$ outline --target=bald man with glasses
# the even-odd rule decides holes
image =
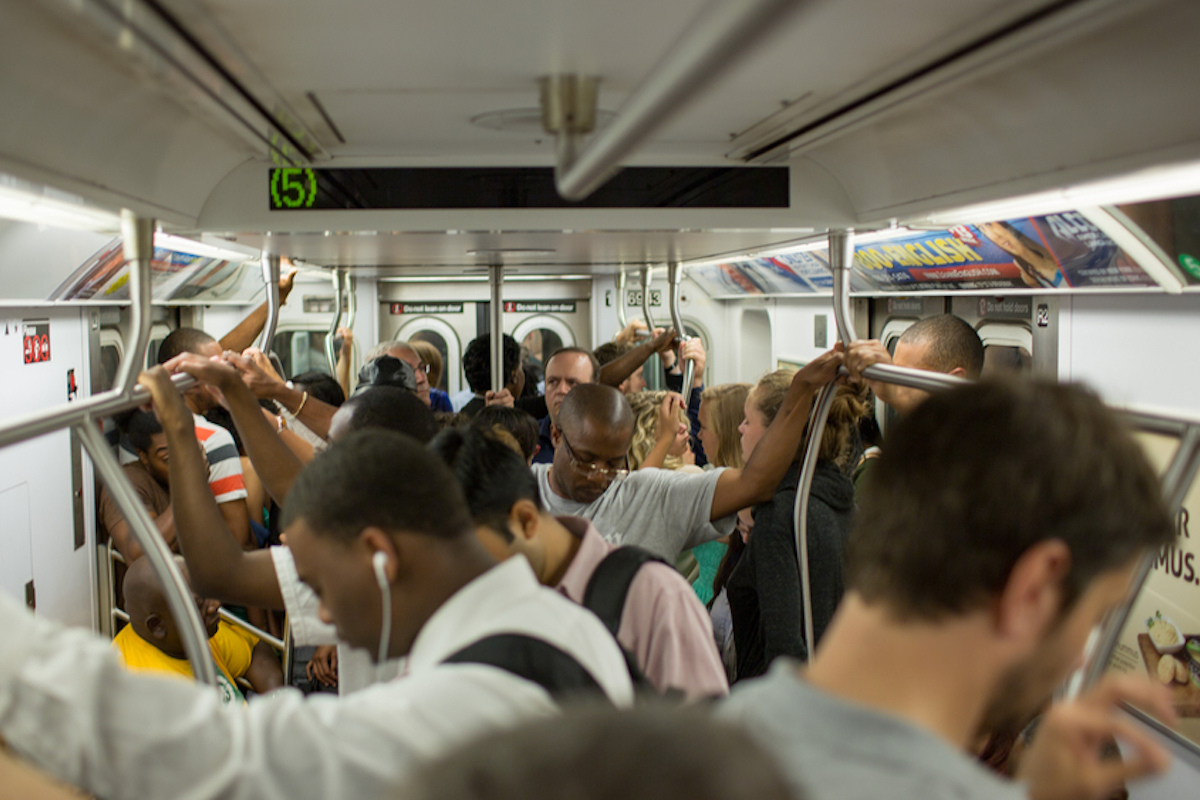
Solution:
[[[798,453],[813,399],[819,388],[835,378],[843,356],[840,351],[830,351],[806,365],[796,376],[778,414],[749,461],[742,469],[719,468],[698,476],[653,468],[629,472],[628,452],[633,436],[633,413],[623,395],[612,387],[596,384],[577,385],[563,400],[556,423],[550,430],[555,449],[553,463],[533,465],[541,496],[550,514],[588,518],[610,543],[638,546],[672,562],[681,551],[732,533],[738,511],[769,499]]]

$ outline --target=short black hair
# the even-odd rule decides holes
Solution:
[[[388,430],[410,436],[422,444],[429,442],[438,431],[438,426],[430,409],[415,395],[407,390],[391,386],[374,386],[357,393],[344,403],[343,408],[352,410],[348,426],[351,431],[359,431],[367,428]]]
[[[539,438],[538,422],[528,413],[520,409],[497,405],[482,408],[473,419],[474,424],[484,429],[497,427],[512,435],[527,460],[533,457],[537,450]]]
[[[341,386],[336,379],[324,372],[318,370],[314,370],[292,377],[293,384],[299,386],[312,397],[334,407],[339,407],[345,402],[346,398]]]
[[[216,339],[203,331],[194,328],[180,327],[173,331],[164,338],[160,344],[156,358],[158,364],[162,364],[179,355],[186,352],[199,354],[200,347],[216,341]]]
[[[163,432],[162,426],[153,412],[145,411],[138,409],[130,416],[125,424],[125,432],[136,452],[150,452],[152,445],[152,437]]]
[[[521,455],[494,435],[476,426],[463,426],[444,430],[429,445],[429,450],[441,457],[452,470],[462,489],[471,515],[477,525],[485,525],[510,542],[513,538],[507,524],[510,508],[521,499],[532,500],[539,510],[543,509],[536,480]]]
[[[601,364],[592,352],[582,348],[573,346],[560,348],[550,355],[545,361],[547,365],[556,357],[563,354],[579,354],[585,356],[589,362],[592,368],[592,378],[591,383],[595,383],[599,381],[601,372]]]
[[[741,800],[806,800],[807,795],[788,781],[780,763],[747,729],[694,708],[682,709],[652,704],[630,710],[594,707],[573,709],[570,713],[525,722],[515,728],[492,732],[416,768],[400,789],[396,800],[612,800]]]
[[[485,392],[491,389],[491,367],[490,334],[484,334],[477,337],[469,343],[463,355],[462,364],[464,373],[471,390],[477,393]],[[520,347],[514,338],[506,334],[503,337],[503,358],[504,384],[509,383],[510,377],[521,364],[521,354]]]
[[[374,429],[355,431],[316,457],[299,475],[290,490],[283,508],[282,524],[285,529],[301,519],[316,533],[346,542],[353,541],[366,527],[423,534],[449,540],[473,535],[473,525],[456,479],[444,462],[412,438],[396,432]]]
[[[901,334],[900,341],[911,344],[929,343],[930,347],[926,360],[931,369],[946,373],[961,367],[970,379],[979,379],[983,368],[985,356],[982,341],[973,327],[962,319],[952,314],[944,314],[919,320]]]
[[[1033,545],[1053,538],[1070,547],[1071,565],[1062,587],[1065,611],[1100,573],[1123,566],[1139,555],[1173,541],[1173,523],[1162,501],[1159,481],[1138,444],[1112,412],[1091,392],[1079,387],[1026,379],[988,380],[933,395],[897,425],[860,496],[858,516],[847,548],[847,585],[870,602],[885,603],[898,618],[934,619],[972,611],[1002,591],[1017,560]]]

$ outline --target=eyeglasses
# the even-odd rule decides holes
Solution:
[[[615,468],[604,466],[594,463],[580,461],[575,455],[573,449],[564,434],[562,440],[568,455],[571,467],[588,478],[603,477],[614,479],[628,475],[629,471],[628,455],[623,456],[623,468]]]
[[[422,361],[416,365],[416,370],[427,374],[431,371],[432,365],[426,362]]]

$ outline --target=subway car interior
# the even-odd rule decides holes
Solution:
[[[1200,758],[1200,545],[1190,537],[1190,512],[1200,500],[1200,118],[1195,65],[1200,5],[1192,0],[560,0],[279,2],[275,0],[0,0],[0,309],[6,334],[0,340],[0,421],[0,593],[42,618],[110,640],[131,622],[127,553],[106,530],[104,502],[120,511],[181,623],[182,648],[198,682],[218,683],[183,573],[116,458],[128,415],[151,401],[137,375],[160,362],[160,345],[178,329],[196,329],[221,342],[256,321],[241,343],[264,351],[282,381],[344,369],[351,392],[365,364],[393,343],[424,341],[441,359],[416,365],[450,408],[503,389],[501,333],[520,345],[526,395],[550,394],[547,365],[563,347],[590,352],[619,337],[674,328],[676,353],[698,339],[705,357],[678,360],[683,391],[758,380],[779,369],[809,370],[859,340],[877,340],[886,357],[861,370],[863,379],[930,392],[955,391],[963,379],[891,363],[911,326],[952,314],[973,329],[983,349],[982,378],[1086,384],[1128,424],[1159,476],[1176,537],[1139,560],[1128,595],[1092,632],[1084,658],[1055,695],[1068,702],[1118,673],[1165,685],[1176,720],[1167,723],[1132,701],[1119,706],[1118,751],[1132,764],[1141,740],[1169,755],[1171,764],[1124,787],[1135,800],[1197,796]],[[134,796],[121,780],[84,781],[88,769],[52,763],[24,745],[38,723],[13,716],[12,689],[0,688],[0,753],[101,797]],[[284,683],[317,683],[284,615],[221,610],[222,620],[255,633],[279,661]],[[796,492],[797,541],[804,542],[808,497],[825,417],[838,391],[816,392]],[[885,443],[904,417],[876,392],[868,409]],[[489,387],[468,381],[471,342],[484,335]],[[643,366],[647,391],[675,388],[657,351]],[[801,545],[797,573],[806,597],[816,576]],[[272,792],[250,787],[191,796],[259,797]],[[185,796],[166,781],[142,796]],[[21,625],[0,614],[0,641]],[[61,703],[87,704],[64,689]],[[320,796],[350,793],[329,783]]]

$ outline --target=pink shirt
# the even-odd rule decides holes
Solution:
[[[709,615],[686,580],[673,567],[652,561],[641,568],[630,585],[618,633],[619,643],[633,655],[649,682],[660,691],[672,688],[683,691],[689,699],[728,694],[729,689],[724,668],[716,646]],[[580,517],[558,516],[557,520],[582,540],[579,549],[556,589],[574,602],[582,603],[587,584],[598,565],[617,545],[606,542],[590,522]]]

